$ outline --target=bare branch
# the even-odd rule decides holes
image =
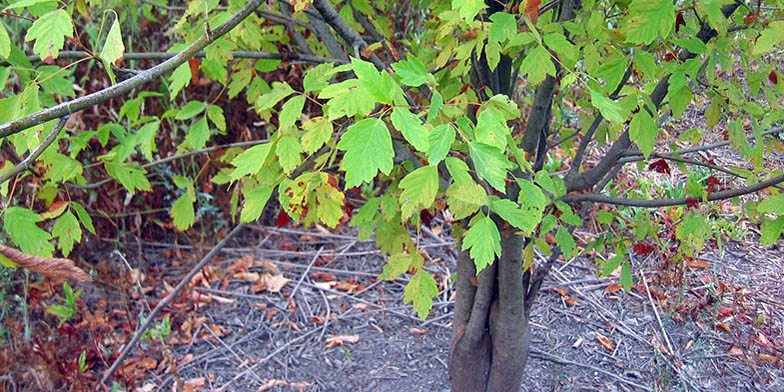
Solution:
[[[31,164],[56,140],[59,133],[67,122],[69,116],[61,117],[52,130],[42,142],[38,145],[34,151],[30,153],[27,157],[9,171],[1,176],[0,177],[0,184],[4,183],[19,173],[29,169]]]
[[[153,80],[173,70],[185,62],[195,54],[232,29],[241,22],[261,4],[262,0],[249,0],[239,11],[230,17],[227,21],[210,32],[207,32],[197,39],[184,50],[166,61],[148,70],[142,72],[135,76],[107,88],[80,98],[65,102],[50,108],[45,109],[25,117],[0,125],[0,139],[22,131],[33,126],[67,115],[104,102],[110,99],[126,94],[133,89]]]
[[[291,53],[275,53],[260,51],[232,51],[231,55],[235,58],[262,59],[278,59],[296,62],[319,63],[333,62],[343,64],[347,62],[343,60],[305,54]],[[128,52],[123,55],[123,60],[168,60],[178,55],[180,53],[172,52]],[[58,58],[79,59],[91,57],[89,53],[81,51],[60,51]],[[198,57],[202,58],[206,56],[204,51],[195,52],[192,57]],[[40,56],[28,56],[29,61],[40,61]]]

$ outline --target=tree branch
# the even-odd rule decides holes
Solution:
[[[164,74],[173,70],[185,62],[195,54],[232,29],[241,22],[261,4],[262,0],[249,0],[240,10],[230,17],[227,21],[210,32],[205,33],[181,52],[164,62],[135,76],[107,88],[80,98],[65,102],[50,108],[45,109],[28,116],[0,125],[0,139],[8,136],[22,131],[33,126],[67,115],[104,102],[110,99],[126,94],[135,88],[153,80]]]
[[[68,120],[69,116],[65,116],[60,118],[52,130],[42,142],[38,145],[34,151],[30,153],[27,157],[9,171],[1,176],[0,177],[0,184],[4,183],[22,171],[29,169],[31,163],[32,163],[56,140],[58,135]]]
[[[343,64],[348,63],[343,60],[319,56],[305,54],[291,53],[275,53],[260,51],[232,51],[231,55],[235,58],[262,59],[276,59],[314,63],[320,63],[333,62]],[[128,52],[123,55],[123,60],[168,60],[180,54],[176,52]],[[61,51],[57,58],[76,59],[80,59],[92,57],[89,53],[81,51]],[[206,56],[205,51],[200,51],[193,54],[192,57],[198,57],[202,58]],[[35,62],[40,60],[40,56],[28,56],[28,60]]]
[[[591,202],[636,207],[653,208],[682,205],[694,202],[700,202],[703,200],[692,197],[685,197],[679,198],[650,200],[640,199],[611,197],[595,193],[587,194],[572,194],[561,197],[559,200],[569,203],[578,202]],[[784,182],[784,174],[753,185],[730,190],[712,193],[706,197],[706,201],[712,201],[723,200],[756,192],[761,190]]]
[[[319,12],[326,23],[330,25],[346,42],[349,45],[357,52],[368,45],[363,38],[341,18],[333,6],[326,0],[314,0],[313,5]],[[369,59],[380,71],[388,68],[386,64],[381,61],[374,53]],[[355,53],[355,56],[359,57],[359,53]]]

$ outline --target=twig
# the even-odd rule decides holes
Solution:
[[[175,297],[206,264],[210,262],[219,251],[227,244],[230,239],[244,228],[245,224],[239,224],[225,237],[217,244],[183,277],[179,283],[150,313],[141,327],[137,331],[129,343],[127,343],[121,352],[103,376],[100,381],[103,385],[107,382],[114,372],[138,342],[143,334],[150,326],[153,322],[156,315],[174,299]]]
[[[293,299],[298,289],[313,266],[315,262],[319,257],[324,247],[323,244],[318,250],[314,256],[313,256],[311,261],[301,275],[300,279],[290,293],[289,298]]]
[[[587,368],[611,377],[621,382],[643,390],[653,392],[654,390],[648,387],[633,382],[613,373],[592,365],[580,363],[546,353],[535,349],[531,349],[530,354],[531,356],[536,358],[566,365],[572,365]]]
[[[30,153],[27,157],[0,177],[0,184],[2,184],[21,172],[29,169],[31,163],[35,161],[56,139],[60,131],[64,126],[70,116],[65,116],[60,118],[52,130],[42,142],[38,145],[34,151]]]
[[[674,351],[667,334],[662,322],[658,311],[656,306],[654,302],[649,288],[645,274],[640,273],[640,275],[644,284],[647,296],[661,330],[666,344],[668,348],[671,355],[673,355]]]
[[[331,62],[340,64],[347,63],[342,60],[319,56],[305,54],[291,53],[276,53],[260,51],[231,51],[232,58],[263,59],[276,59],[314,63],[320,63]],[[123,54],[123,60],[167,60],[172,58],[179,54],[179,52],[128,52]],[[74,59],[79,59],[92,57],[89,53],[81,51],[60,51],[57,58]],[[191,57],[205,57],[206,53],[203,51],[198,51]],[[33,61],[40,61],[40,57],[36,56],[28,56],[28,60]]]

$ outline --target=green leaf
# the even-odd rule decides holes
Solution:
[[[183,144],[188,146],[195,150],[203,149],[210,137],[210,132],[206,116],[203,116],[191,126],[185,139]]]
[[[302,128],[305,132],[302,137],[301,142],[302,151],[308,154],[314,153],[322,146],[331,139],[333,130],[332,123],[323,117],[315,117],[317,118],[312,118],[302,124]]]
[[[541,214],[548,205],[549,201],[540,188],[535,185],[528,180],[524,179],[517,179],[517,182],[520,188],[518,199],[518,203],[524,208],[529,209],[538,213],[539,217],[538,219],[541,220]]]
[[[490,217],[480,214],[474,218],[471,226],[463,239],[461,251],[470,250],[469,255],[476,265],[477,274],[482,271],[485,267],[493,263],[496,257],[501,257],[501,245],[500,234],[496,225]]]
[[[394,81],[386,78],[380,73],[372,63],[356,58],[352,58],[351,63],[361,85],[366,88],[379,103],[393,104],[391,94]]]
[[[100,57],[113,85],[117,82],[113,71],[112,66],[117,60],[121,58],[125,50],[120,29],[120,24],[118,18],[116,17],[109,31],[105,42],[100,54]]]
[[[92,220],[90,216],[84,207],[80,204],[72,201],[70,204],[73,208],[80,221],[82,226],[84,226],[91,234],[96,234],[96,232]]]
[[[192,181],[184,177],[179,176],[175,176],[175,184],[180,188],[186,188],[186,190],[174,203],[170,212],[174,225],[178,230],[183,231],[191,227],[195,222],[195,213],[193,204],[196,200],[195,193]]]
[[[231,181],[235,181],[245,176],[256,174],[264,164],[268,157],[272,144],[270,143],[264,143],[251,147],[233,159],[231,163],[236,167],[230,176]]]
[[[634,56],[634,64],[636,69],[647,79],[652,79],[656,76],[657,68],[656,61],[654,57],[649,52],[642,50],[638,50]]]
[[[57,58],[60,50],[63,48],[65,37],[73,37],[73,27],[70,15],[63,9],[59,9],[48,12],[33,22],[26,34],[25,41],[35,41],[33,48],[33,52],[43,60],[50,58]]]
[[[646,159],[649,158],[654,148],[659,129],[655,122],[646,109],[642,108],[633,116],[629,126],[629,136],[632,141],[636,142]]]
[[[260,217],[273,190],[273,188],[259,185],[249,188],[247,185],[243,187],[243,195],[245,198],[245,202],[243,206],[240,218],[240,222],[246,223],[254,221]]]
[[[603,269],[603,276],[608,276],[620,266],[623,260],[624,259],[620,256],[614,256],[605,262]]]
[[[305,102],[305,95],[296,95],[283,104],[278,118],[279,120],[279,132],[285,133],[290,129],[294,127],[296,121],[301,118]]]
[[[430,108],[428,111],[426,122],[431,123],[437,118],[438,114],[441,109],[443,105],[443,97],[439,92],[434,90],[431,99]]]
[[[27,7],[31,7],[40,3],[44,3],[52,1],[53,0],[19,0],[8,6],[3,9],[5,11],[13,9],[15,9]]]
[[[758,211],[762,213],[771,213],[777,215],[784,215],[784,194],[779,194],[767,197],[759,203],[758,207]]]
[[[505,193],[507,170],[515,166],[497,148],[483,143],[475,142],[469,144],[469,152],[478,176],[488,182],[492,187],[500,192]]]
[[[628,10],[628,14],[621,20],[621,29],[626,35],[627,42],[635,44],[649,44],[655,40],[659,34],[666,39],[674,28],[675,16],[675,12],[674,3],[669,0],[632,0]]]
[[[769,246],[774,244],[779,239],[784,228],[784,216],[779,216],[776,220],[765,217],[763,217],[761,227],[761,237],[760,241],[761,245],[765,246]]]
[[[11,239],[23,252],[34,255],[46,257],[51,257],[54,248],[49,242],[51,235],[47,232],[36,225],[36,223],[43,221],[42,217],[31,210],[21,207],[9,207],[3,215],[3,223],[4,229]]]
[[[676,238],[684,242],[682,245],[689,256],[693,255],[697,252],[701,251],[704,245],[706,236],[711,232],[711,229],[704,217],[695,213],[689,213],[683,217],[683,219],[676,229]]]
[[[619,124],[625,121],[625,117],[623,114],[623,108],[621,104],[603,95],[595,90],[591,89],[590,92],[592,105],[599,110],[603,117],[615,124]]]
[[[528,82],[534,85],[538,84],[544,80],[547,75],[555,76],[556,70],[549,53],[543,46],[537,46],[529,51],[529,52],[523,60],[520,66],[521,73],[528,76],[527,78]]]
[[[176,96],[182,89],[190,84],[192,78],[190,69],[189,64],[186,62],[179,66],[174,70],[169,78],[170,83],[169,87],[170,93],[170,97],[169,99],[173,101]]]
[[[723,6],[729,3],[727,0],[701,0],[697,3],[698,9],[704,11],[707,20],[709,25],[718,32],[720,36],[726,34],[728,26],[728,22],[727,17],[725,17],[722,11]]]
[[[0,22],[0,57],[7,59],[9,57],[11,50],[10,38],[2,22]],[[5,83],[0,84],[0,90],[5,90]]]
[[[300,145],[299,140],[294,135],[285,135],[279,139],[276,149],[277,156],[279,157],[280,164],[286,174],[290,174],[301,162]]]
[[[76,218],[70,211],[66,211],[55,223],[52,229],[52,237],[57,238],[58,240],[58,246],[61,250],[63,255],[67,257],[70,253],[72,251],[74,242],[80,242],[82,237],[82,231]]]
[[[423,166],[406,175],[401,181],[399,185],[402,191],[399,198],[401,211],[401,217],[404,222],[408,219],[415,213],[428,208],[432,205],[435,200],[439,185],[438,171],[436,166]]]
[[[446,158],[456,137],[455,129],[449,124],[443,124],[434,128],[428,136],[428,140],[429,148],[427,153],[429,164],[436,165]]]
[[[362,85],[358,79],[348,79],[338,83],[331,84],[320,92],[318,98],[323,99],[329,99],[326,109],[326,117],[331,120],[335,120],[343,116],[353,116],[358,115],[364,117],[372,111],[376,104],[376,100],[366,88]]]
[[[409,55],[407,59],[392,64],[392,67],[397,75],[400,77],[403,84],[408,86],[417,87],[428,82],[432,77],[428,72],[424,64],[415,56]]]
[[[457,220],[463,219],[470,216],[479,210],[480,207],[487,204],[488,197],[484,189],[479,185],[470,180],[470,182],[462,183],[456,183],[450,186],[446,192],[447,200],[451,214]]]
[[[141,152],[147,160],[152,161],[153,159],[153,152],[157,150],[155,139],[160,125],[160,121],[156,120],[146,124],[139,129],[138,134],[138,140]]]
[[[487,61],[488,66],[490,71],[494,71],[500,62],[501,52],[502,49],[500,45],[497,41],[490,40],[486,43],[485,48],[485,54]]]
[[[133,193],[137,190],[146,191],[151,191],[151,185],[145,176],[147,172],[146,170],[134,164],[118,163],[119,162],[106,161],[104,165],[108,174],[114,178],[130,192]]]
[[[563,253],[565,258],[568,259],[576,255],[577,245],[571,233],[566,229],[562,226],[560,226],[557,231],[555,235],[556,244],[560,247]]]
[[[529,235],[533,232],[541,220],[542,214],[531,209],[527,210],[521,209],[514,201],[506,199],[501,199],[497,197],[491,197],[490,209],[507,222],[513,226],[521,230],[525,233]]]
[[[316,190],[317,215],[320,221],[332,228],[336,227],[339,223],[344,214],[344,205],[345,195],[337,188],[326,181],[327,175],[322,173],[323,179],[323,183]]]
[[[620,275],[620,282],[625,291],[629,291],[633,285],[633,281],[631,273],[631,266],[629,260],[624,260],[621,270]]]
[[[334,73],[334,65],[328,62],[320,64],[308,70],[303,79],[303,85],[305,92],[318,92],[329,85],[329,81],[332,77]]]
[[[208,119],[212,122],[219,131],[225,133],[226,129],[226,121],[223,112],[223,108],[217,105],[209,104],[207,108],[207,115]]]
[[[480,11],[487,7],[485,4],[484,0],[452,0],[452,9],[458,11],[460,17],[464,19],[469,22],[473,21]]]
[[[184,120],[192,118],[200,114],[205,110],[207,106],[204,102],[196,101],[189,101],[186,105],[179,109],[175,117],[176,120]]]
[[[272,84],[272,89],[268,92],[258,97],[254,106],[256,111],[260,112],[271,109],[276,103],[296,92],[285,82],[276,82]]]
[[[453,181],[455,185],[470,184],[475,184],[474,180],[469,173],[469,168],[467,164],[463,160],[453,157],[447,157],[445,160],[445,165],[451,176]]]
[[[46,312],[54,315],[63,321],[70,319],[76,316],[76,314],[73,308],[65,305],[56,304],[48,307]]]
[[[518,30],[517,23],[515,16],[507,12],[495,12],[490,17],[491,23],[489,34],[489,40],[502,41],[510,39],[516,35]]]
[[[394,153],[391,136],[383,120],[376,118],[367,118],[352,124],[342,136],[337,146],[340,150],[346,151],[340,168],[346,172],[346,189],[360,185],[364,182],[371,182],[379,171],[388,175],[392,169]]]
[[[432,298],[438,294],[437,285],[433,277],[421,267],[405,287],[404,294],[404,304],[413,303],[413,310],[423,321],[427,316],[432,306]]]
[[[424,264],[423,256],[418,252],[413,252],[405,254],[401,253],[395,254],[389,257],[386,264],[384,265],[382,273],[377,277],[382,280],[393,280],[413,268],[418,269]]]
[[[390,118],[394,126],[415,149],[422,152],[426,152],[430,149],[430,144],[428,140],[428,130],[422,123],[420,119],[406,108],[396,107],[391,114]]]
[[[752,51],[752,55],[758,55],[770,51],[777,45],[784,40],[784,21],[772,21],[765,30],[763,30],[760,36],[757,40]]]
[[[476,141],[495,147],[502,151],[506,148],[507,139],[507,135],[511,135],[511,132],[505,121],[499,112],[493,107],[487,107],[478,115],[477,124],[474,130]]]

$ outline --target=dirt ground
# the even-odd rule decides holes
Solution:
[[[253,284],[236,278],[200,285],[197,291],[214,299],[200,308],[196,316],[203,319],[189,341],[171,339],[166,350],[179,363],[175,371],[149,377],[140,390],[200,390],[253,391],[448,391],[446,362],[451,332],[452,292],[447,281],[455,266],[445,248],[452,245],[445,239],[424,237],[419,242],[431,257],[430,270],[444,286],[427,321],[416,318],[411,309],[402,302],[405,281],[375,281],[384,263],[371,242],[359,242],[351,236],[256,227],[268,240],[260,246],[242,247],[249,237],[225,249],[218,267],[231,269],[243,256],[255,260],[247,272],[263,273],[277,267],[273,275],[289,279],[278,293],[269,289],[256,293]],[[703,262],[686,269],[682,293],[656,284],[666,271],[653,256],[634,261],[634,270],[645,273],[645,281],[637,274],[632,292],[617,291],[616,278],[596,278],[592,258],[583,256],[557,268],[547,282],[532,315],[533,346],[522,391],[784,391],[784,375],[781,358],[784,345],[784,288],[781,283],[783,262],[781,249],[756,250],[751,254],[742,242],[724,244],[724,255],[709,253],[696,259]],[[308,240],[310,249],[280,250],[278,245]]]

